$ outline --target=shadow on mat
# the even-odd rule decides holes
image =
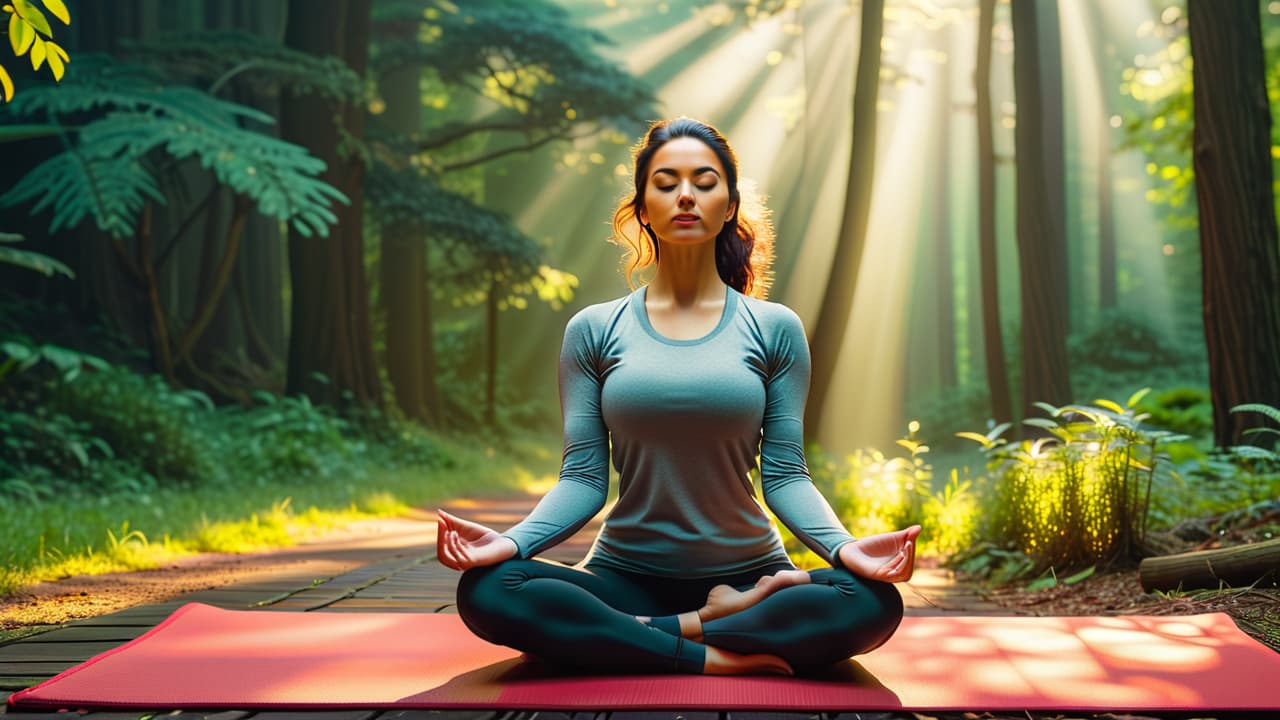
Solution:
[[[784,700],[778,707],[796,710],[803,708],[805,691],[815,689],[848,689],[855,704],[871,702],[878,708],[902,707],[899,697],[868,670],[852,659],[833,665],[807,669],[794,677],[754,676],[735,678],[680,674],[662,675],[623,675],[569,670],[527,655],[523,655],[465,672],[434,688],[399,699],[396,704],[408,707],[450,705],[486,706],[534,704],[538,706],[576,707],[578,703],[608,702],[610,697],[636,707],[637,692],[652,689],[655,683],[683,690],[679,693],[692,707],[722,706],[727,682],[733,682],[735,690],[746,688],[735,683],[740,680],[750,682],[751,698],[734,691],[733,707],[767,707],[771,701]],[[655,707],[660,696],[654,694]]]

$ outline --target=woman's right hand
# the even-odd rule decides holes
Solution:
[[[438,510],[437,537],[437,557],[442,564],[452,569],[461,571],[476,567],[492,565],[514,557],[518,550],[515,542],[480,524],[468,521]]]

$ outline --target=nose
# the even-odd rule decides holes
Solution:
[[[688,207],[692,206],[694,201],[693,192],[693,183],[689,180],[682,180],[679,185],[679,189],[677,201],[681,207]]]

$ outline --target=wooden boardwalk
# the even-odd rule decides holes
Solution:
[[[402,543],[383,552],[384,557],[330,578],[316,578],[314,572],[299,572],[187,594],[159,604],[145,605],[71,623],[53,630],[0,645],[0,715],[6,720],[53,720],[56,716],[46,712],[5,712],[4,700],[15,691],[37,684],[100,653],[140,636],[187,602],[199,602],[227,609],[251,609],[290,612],[453,612],[457,573],[438,564],[432,552],[407,552]],[[548,712],[478,711],[357,711],[325,712],[230,712],[204,713],[176,710],[172,713],[111,712],[91,713],[84,720],[132,720],[146,716],[176,720],[408,720],[724,720],[819,720],[818,716],[799,713],[630,712],[565,714]],[[899,585],[909,614],[941,614],[950,612],[1004,614],[1008,613],[953,584],[945,570],[920,570],[911,583]],[[444,509],[499,529],[512,525],[527,513],[535,498],[514,498],[488,501],[461,501]],[[583,558],[599,526],[597,521],[542,556],[571,563]],[[908,713],[846,713],[839,720],[913,720],[919,716]],[[419,534],[434,538],[434,525],[423,521]],[[821,714],[821,720],[830,720],[831,714]]]

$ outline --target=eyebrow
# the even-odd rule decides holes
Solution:
[[[694,170],[694,175],[700,175],[707,172],[711,172],[719,177],[720,173],[714,168],[710,166],[704,166]],[[659,168],[654,171],[653,174],[655,176],[663,173],[678,176],[678,174],[675,170],[668,168]]]

